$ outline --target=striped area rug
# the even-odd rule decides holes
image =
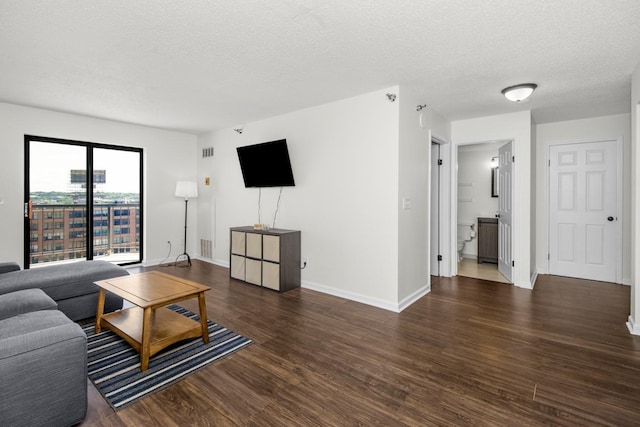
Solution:
[[[179,342],[161,351],[150,358],[149,367],[144,373],[140,371],[139,354],[126,342],[112,332],[104,329],[99,335],[94,333],[94,323],[84,325],[83,329],[87,336],[88,348],[88,375],[95,386],[115,410],[121,409],[148,395],[167,387],[192,373],[237,351],[250,345],[252,341],[209,320],[209,344],[204,344],[201,338],[192,339]],[[199,322],[199,316],[177,305],[171,305],[167,307]]]

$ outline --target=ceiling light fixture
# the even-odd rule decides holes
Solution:
[[[537,84],[531,83],[527,83],[508,87],[502,90],[501,93],[510,101],[519,103],[527,99],[534,91],[537,87]]]

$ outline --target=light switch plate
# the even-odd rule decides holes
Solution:
[[[4,205],[4,196],[0,196],[0,205]]]

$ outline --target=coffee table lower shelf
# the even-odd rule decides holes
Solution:
[[[127,309],[103,315],[101,322],[102,326],[112,331],[127,341],[134,349],[140,353],[141,363],[141,369],[146,370],[148,363],[148,358],[163,349],[179,341],[190,338],[201,337],[208,343],[208,338],[200,323],[188,318],[165,307],[151,309],[148,351],[145,351],[143,340],[144,308],[132,307]]]

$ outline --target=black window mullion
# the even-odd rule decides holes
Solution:
[[[87,260],[93,260],[94,249],[93,228],[94,207],[93,187],[94,183],[93,176],[93,147],[89,144],[87,147],[87,161],[86,174],[87,202],[86,206],[87,210],[86,221],[86,232],[87,238],[86,242],[87,246]]]

